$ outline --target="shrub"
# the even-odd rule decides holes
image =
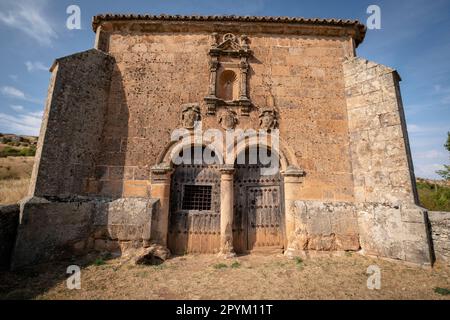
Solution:
[[[435,293],[442,295],[450,295],[450,289],[438,287],[435,287],[434,290]]]
[[[441,185],[433,184],[426,182],[418,181],[417,186],[419,197],[420,202],[422,206],[429,210],[434,211],[450,211],[450,187],[445,186]]]

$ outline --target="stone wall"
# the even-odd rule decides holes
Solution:
[[[285,213],[294,215],[295,225],[295,232],[291,235],[294,245],[291,249],[299,251],[317,250],[324,251],[338,250],[353,251],[361,250],[364,254],[406,261],[424,265],[431,265],[431,251],[429,235],[427,225],[427,213],[425,209],[411,204],[402,206],[376,203],[362,203],[332,202],[326,203],[314,201],[295,201],[295,207]]]
[[[57,59],[52,69],[52,76],[38,142],[37,153],[31,181],[30,194],[36,196],[56,196],[60,197],[83,194],[84,189],[84,178],[90,175],[94,168],[94,161],[99,150],[99,143],[103,126],[111,75],[114,59],[101,51],[92,49],[87,51]]]
[[[154,199],[132,198],[124,198],[115,200],[96,198],[86,198],[80,197],[74,198],[47,200],[43,198],[35,197],[28,199],[21,204],[21,210],[22,214],[12,261],[12,267],[17,268],[35,263],[42,262],[84,254],[92,250],[116,252],[122,252],[131,247],[140,247],[148,244],[150,240],[152,216],[159,210],[159,201]]]
[[[413,204],[404,204],[398,205],[374,203],[357,204],[361,248],[364,254],[401,260],[423,265],[430,266],[432,262],[432,253],[431,240],[429,234],[427,211],[420,207]]]
[[[19,205],[14,205],[0,206],[0,270],[9,269],[11,256],[16,236],[17,228],[19,220]]]
[[[96,161],[96,175],[89,180],[90,194],[110,196],[147,195],[151,192],[149,184],[150,167],[158,162],[158,157],[169,144],[171,131],[179,125],[181,104],[194,102],[201,103],[203,128],[221,128],[217,116],[207,116],[203,100],[208,92],[210,71],[208,51],[211,47],[211,32],[198,31],[189,33],[190,28],[201,29],[202,25],[184,22],[177,30],[171,23],[156,32],[113,31],[109,34],[107,49],[118,63],[113,73],[107,116],[102,138],[102,151]],[[327,37],[261,33],[257,23],[253,31],[247,29],[253,57],[249,59],[250,67],[248,82],[249,96],[256,107],[250,112],[250,116],[239,116],[238,128],[259,128],[258,108],[273,106],[280,111],[280,134],[297,159],[298,163],[307,173],[301,192],[303,199],[318,199],[349,201],[353,200],[353,188],[347,122],[347,112],[342,65],[345,56],[353,51],[351,37]],[[230,31],[240,35],[236,28],[237,24],[224,25],[218,36]]]
[[[371,62],[361,58],[349,58],[344,63],[345,89],[347,100],[348,118],[355,196],[356,202],[386,202],[390,203],[401,202],[417,203],[415,182],[403,109],[399,87],[400,79],[396,71],[385,66]]]
[[[436,261],[448,264],[450,265],[450,212],[437,212],[430,211],[428,214],[431,227],[431,233],[433,241],[433,244]]]
[[[312,201],[295,201],[295,208],[293,212],[295,220],[295,231],[293,236],[295,240],[291,249],[300,250],[311,250],[332,251],[336,250],[345,251],[356,251],[360,249],[358,224],[357,219],[357,213],[352,203],[328,203]]]

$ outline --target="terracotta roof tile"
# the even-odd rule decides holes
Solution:
[[[206,16],[200,15],[174,15],[162,14],[158,15],[144,14],[101,14],[93,17],[92,24],[94,32],[102,21],[133,20],[167,21],[214,21],[237,22],[257,22],[303,24],[334,26],[353,26],[359,31],[360,37],[357,42],[361,42],[363,39],[367,28],[357,20],[341,19],[332,19],[310,18],[297,17],[275,16],[248,16],[226,15],[210,15]]]

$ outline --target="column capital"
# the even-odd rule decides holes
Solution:
[[[165,163],[161,163],[151,167],[152,179],[152,183],[159,183],[167,181],[170,177],[173,171],[173,169],[170,165],[170,164]]]
[[[219,168],[219,172],[220,170],[221,174],[226,174],[224,175],[228,174],[229,175],[234,174],[235,170],[234,165],[226,164],[222,166]]]

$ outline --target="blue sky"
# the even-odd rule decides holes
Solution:
[[[1,41],[0,60],[0,132],[38,135],[50,75],[48,69],[55,58],[91,48],[94,42],[94,34],[91,29],[91,17],[98,13],[204,14],[208,15],[219,14],[290,16],[357,19],[365,23],[368,17],[366,10],[369,5],[376,4],[381,8],[381,30],[368,30],[365,40],[356,51],[358,55],[368,59],[397,69],[402,78],[401,87],[416,175],[422,177],[437,178],[435,171],[444,163],[449,163],[448,153],[442,148],[446,138],[446,132],[450,130],[450,0],[432,0],[368,1],[363,0],[329,1],[310,0],[306,1],[236,0],[221,1],[215,0],[140,1],[136,0],[80,1],[52,0],[0,0],[0,37]],[[78,5],[81,9],[81,30],[70,30],[66,29],[67,9],[68,5]]]

